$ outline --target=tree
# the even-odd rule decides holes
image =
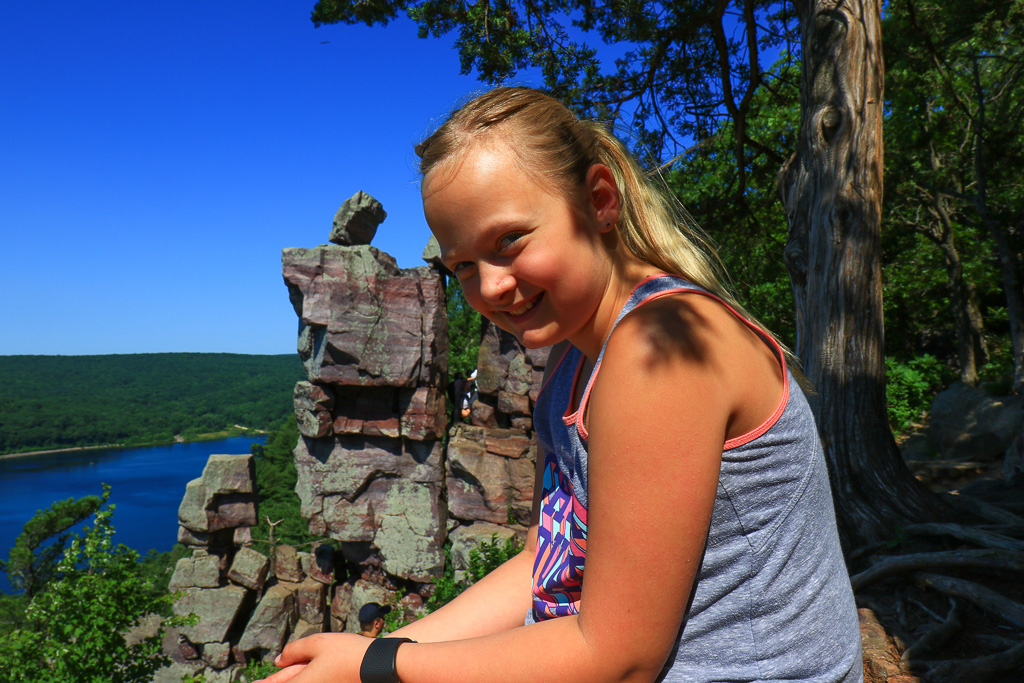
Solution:
[[[885,25],[893,40],[887,51],[903,102],[899,108],[904,130],[920,137],[927,162],[915,165],[903,156],[905,184],[914,189],[929,218],[921,229],[942,248],[950,274],[950,291],[958,325],[961,374],[965,381],[977,380],[969,365],[977,366],[986,351],[979,340],[981,321],[971,281],[961,276],[962,266],[953,242],[956,230],[966,226],[985,235],[999,266],[1013,352],[1015,392],[1024,392],[1024,279],[1020,257],[1024,219],[1024,198],[1019,178],[1023,157],[1021,123],[1024,113],[1024,4],[1017,0],[953,0],[939,3],[932,0],[892,0]]]
[[[46,510],[38,511],[25,525],[22,532],[17,538],[6,562],[0,562],[0,568],[7,573],[13,589],[24,594],[30,598],[37,594],[54,576],[58,558],[62,557],[69,535],[68,530],[91,516],[106,500],[106,493],[103,498],[93,496],[54,502]]]
[[[124,634],[149,613],[167,611],[173,598],[142,577],[137,552],[113,541],[114,530],[111,519],[115,506],[107,504],[108,487],[95,514],[92,526],[85,529],[83,536],[74,536],[62,553],[52,578],[32,599],[26,612],[26,623],[8,634],[0,644],[0,664],[6,680],[39,683],[124,683],[150,681],[154,672],[169,661],[160,651],[164,627],[178,623],[176,619],[166,620],[157,633],[129,646]]]
[[[791,231],[784,254],[793,284],[798,320],[796,350],[816,391],[811,399],[829,466],[842,536],[850,547],[875,542],[890,535],[894,520],[944,519],[950,515],[940,501],[911,476],[901,459],[886,416],[880,248],[883,155],[882,150],[883,81],[880,0],[826,2],[803,0],[795,3],[802,28],[802,122],[796,152],[779,174],[779,189]]]
[[[446,310],[448,321],[449,345],[449,378],[454,377],[455,373],[460,373],[466,378],[477,366],[483,327],[481,316],[467,304],[458,280],[448,276],[446,286]]]
[[[281,427],[270,434],[265,445],[254,445],[256,488],[260,497],[259,501],[260,519],[252,534],[255,540],[269,543],[271,535],[270,523],[274,524],[274,545],[284,543],[294,545],[304,545],[320,540],[308,532],[308,521],[302,517],[300,500],[295,491],[297,476],[293,452],[299,438],[299,434],[295,416],[291,414],[284,422]]]

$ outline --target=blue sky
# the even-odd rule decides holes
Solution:
[[[153,3],[121,1],[32,3],[13,0],[0,7],[0,355],[190,352],[294,353],[297,322],[280,275],[280,249],[325,244],[336,208],[359,189],[379,198],[389,215],[372,244],[394,256],[402,267],[417,266],[429,234],[421,214],[414,146],[465,96],[483,87],[473,76],[461,76],[450,38],[419,40],[411,22],[399,21],[384,29],[339,25],[314,28],[309,19],[314,0]],[[540,84],[523,76],[517,83]]]

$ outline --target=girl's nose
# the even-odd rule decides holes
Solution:
[[[501,305],[512,300],[515,287],[515,278],[505,268],[497,267],[487,264],[479,264],[480,290],[481,297],[488,305]]]

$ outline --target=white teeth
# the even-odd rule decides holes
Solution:
[[[511,315],[516,316],[522,315],[533,307],[536,301],[531,300],[526,302],[522,305],[515,309],[511,309],[507,312]]]

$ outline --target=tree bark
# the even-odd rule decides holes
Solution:
[[[880,0],[793,0],[801,25],[802,54],[801,123],[796,152],[779,173],[779,190],[790,230],[785,255],[793,286],[797,321],[796,351],[816,392],[809,397],[816,417],[829,468],[841,537],[848,549],[890,537],[894,522],[947,520],[947,507],[909,473],[903,462],[888,425],[885,398],[880,242],[883,157],[882,142],[883,71],[880,23]]]

